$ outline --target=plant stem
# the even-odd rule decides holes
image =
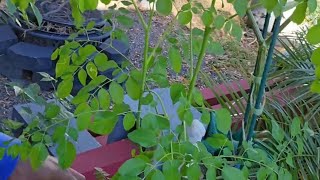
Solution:
[[[189,102],[191,102],[192,97],[192,93],[194,89],[199,72],[202,65],[205,54],[207,48],[208,42],[209,37],[212,30],[210,27],[206,27],[204,32],[204,36],[201,48],[200,54],[199,54],[196,67],[192,76],[191,82],[189,86],[189,88],[188,97],[187,97]]]

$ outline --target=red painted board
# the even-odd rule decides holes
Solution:
[[[78,155],[72,167],[74,169],[85,176],[87,180],[96,180],[94,175],[95,171],[95,167],[101,168],[106,172],[112,176],[116,173],[119,167],[127,160],[131,158],[131,151],[137,147],[128,140],[123,140],[118,142],[102,146],[99,148]]]

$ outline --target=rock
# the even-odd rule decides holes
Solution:
[[[15,79],[22,79],[23,77],[23,70],[15,67],[12,60],[6,55],[4,54],[2,55],[0,55],[0,74],[12,80]]]
[[[18,39],[16,35],[13,31],[9,25],[1,25],[0,28],[0,55],[5,54],[7,49],[14,44],[18,42]]]
[[[12,46],[7,50],[7,54],[11,59],[14,63],[15,67],[26,70],[29,70],[33,72],[41,72],[52,68],[51,54],[53,53],[54,49],[53,47],[43,47],[27,43],[21,42]]]
[[[33,103],[29,103],[27,104],[21,104],[14,106],[13,110],[12,119],[21,122],[25,124],[30,124],[37,115],[39,113],[43,113],[44,111],[44,106],[41,106]],[[77,153],[78,154],[94,149],[95,149],[101,146],[95,138],[91,136],[91,134],[87,131],[80,131],[78,135],[78,141],[76,142],[70,139],[71,141],[75,146]],[[53,156],[57,155],[55,147],[49,147],[48,149]],[[77,128],[75,119],[71,119],[70,122],[70,126],[76,128]],[[53,129],[49,129],[48,131],[49,135],[52,135],[53,131]],[[21,129],[19,133],[19,131],[15,133],[15,135],[19,135],[21,131]],[[31,115],[27,112],[31,110]],[[53,100],[49,100],[48,102],[53,102]],[[42,124],[40,123],[40,125],[44,125]]]
[[[113,39],[111,42],[111,39],[109,39],[107,40],[99,46],[99,49],[103,51],[108,57],[110,60],[114,60],[116,63],[121,64],[123,60],[127,59],[125,57],[128,55],[129,51],[129,46],[123,42],[119,40]]]

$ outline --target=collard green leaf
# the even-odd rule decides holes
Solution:
[[[227,134],[231,127],[232,120],[230,112],[226,109],[221,109],[214,112],[216,113],[216,117],[217,129],[222,132],[222,133]]]
[[[157,138],[155,132],[150,129],[144,129],[140,128],[128,134],[129,139],[134,142],[138,144],[143,147],[151,147],[156,145],[157,143]]]
[[[170,14],[172,10],[172,0],[160,0],[156,1],[156,10],[161,14],[166,16]]]
[[[182,65],[182,59],[180,53],[180,52],[177,48],[173,47],[169,49],[169,59],[171,63],[173,70],[177,73],[179,73],[181,71]]]
[[[123,121],[123,125],[125,130],[128,131],[132,129],[134,127],[136,119],[135,118],[134,114],[132,113],[127,113],[124,118]]]
[[[111,83],[109,89],[110,95],[114,103],[118,104],[122,104],[124,99],[124,91],[122,87],[117,83],[114,81],[112,82]]]
[[[147,165],[145,161],[143,159],[137,158],[133,158],[128,160],[120,166],[119,171],[118,171],[120,175],[125,176],[136,176],[142,173],[142,172]]]
[[[320,35],[319,37],[320,29],[320,24],[315,26],[314,26],[310,28],[306,36],[306,40],[307,39],[309,43],[313,44],[317,44],[320,43]]]
[[[191,22],[192,18],[192,12],[190,11],[184,11],[180,12],[178,16],[178,20],[181,24],[185,25]]]
[[[293,13],[291,17],[291,20],[297,24],[301,24],[304,20],[306,15],[307,6],[307,2],[305,1],[301,3],[296,7],[296,8]]]
[[[30,157],[30,163],[33,169],[35,169],[39,168],[49,155],[47,149],[45,145],[41,143],[37,143],[39,144],[34,145],[31,149],[29,157]]]

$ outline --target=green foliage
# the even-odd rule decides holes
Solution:
[[[191,1],[183,5],[174,19],[182,25],[192,24],[194,17],[201,17],[204,29],[191,28],[189,33],[182,34],[170,32],[174,23],[168,25],[158,43],[150,44],[150,36],[153,27],[152,22],[156,10],[162,17],[172,14],[173,0],[157,0],[149,15],[147,19],[135,8],[145,33],[143,58],[141,69],[126,61],[119,65],[94,46],[100,42],[87,40],[87,42],[67,41],[53,52],[51,59],[56,61],[56,77],[46,79],[59,82],[55,92],[56,98],[55,103],[47,103],[40,95],[40,89],[36,84],[25,88],[16,88],[16,91],[28,97],[31,101],[44,106],[44,112],[37,114],[32,123],[25,128],[20,136],[23,145],[10,147],[9,153],[30,160],[33,168],[38,168],[48,155],[47,147],[56,145],[59,164],[64,169],[70,167],[76,156],[76,151],[72,141],[78,141],[79,131],[88,130],[94,133],[104,135],[112,132],[121,115],[123,119],[123,127],[129,132],[128,139],[140,146],[140,153],[122,164],[115,177],[121,179],[179,179],[183,178],[194,179],[247,179],[253,177],[260,179],[291,179],[295,177],[318,177],[312,175],[316,170],[313,145],[319,145],[318,132],[314,132],[314,128],[310,128],[308,123],[313,121],[298,116],[303,113],[288,114],[276,105],[266,106],[266,112],[262,115],[264,126],[257,126],[257,135],[250,141],[236,142],[232,121],[235,114],[243,114],[245,107],[241,98],[248,98],[248,94],[231,94],[232,102],[229,97],[216,95],[223,108],[215,111],[216,132],[205,137],[203,141],[192,144],[188,139],[187,127],[193,124],[194,118],[190,108],[198,109],[201,114],[201,121],[205,124],[210,124],[212,119],[210,106],[205,103],[201,93],[195,86],[202,66],[205,53],[216,55],[224,55],[224,50],[218,39],[214,39],[211,35],[214,30],[224,31],[240,41],[243,33],[240,25],[230,17],[222,16],[215,8],[213,4],[207,9],[198,1]],[[76,27],[82,32],[96,27],[94,21],[84,25],[84,13],[96,9],[99,1],[70,0],[72,14]],[[171,100],[177,107],[177,114],[182,123],[176,129],[170,129],[170,117],[166,113],[166,103],[149,87],[169,87]],[[295,3],[296,9],[291,19],[297,23],[302,23],[308,12],[314,12],[317,4],[314,0],[304,0]],[[37,25],[43,23],[38,11],[30,0],[9,0],[8,4],[10,13],[19,9],[27,20],[25,11],[30,5],[36,17]],[[170,84],[167,77],[169,63],[176,74],[181,73],[184,64],[190,65],[190,83],[186,85],[181,82]],[[118,11],[111,10],[106,16],[121,24],[125,28],[130,28],[134,24],[129,11],[120,7]],[[261,0],[262,6],[277,16],[281,15],[286,2]],[[228,0],[234,7],[240,18],[250,12],[248,0]],[[319,25],[310,28],[305,38],[313,45],[320,43],[318,36]],[[320,92],[318,67],[316,71],[308,81],[313,91]],[[126,93],[133,100],[138,101],[138,108],[134,112],[124,101]],[[143,105],[153,108],[160,104],[164,113],[141,112]],[[126,39],[125,30],[115,29],[109,38]],[[77,94],[72,94],[73,85],[77,78],[83,86]],[[319,49],[311,48],[316,50],[309,59],[318,66]],[[136,1],[121,1],[122,5],[137,8]],[[294,66],[301,66],[305,67],[303,63],[280,61]],[[299,101],[296,106],[303,104],[308,110],[312,109],[306,101]],[[165,40],[169,45],[169,49],[162,49],[161,45]],[[71,127],[71,118],[76,118],[77,127]],[[97,176],[102,179],[106,178],[105,173],[98,171]],[[20,125],[11,122],[9,127],[20,129]],[[104,75],[106,71],[112,72],[112,76]],[[269,136],[258,137],[266,131]],[[101,0],[105,4],[109,4],[111,0]],[[285,83],[293,79],[282,78]],[[25,112],[32,113],[26,107]],[[4,152],[0,148],[0,157]],[[302,167],[306,161],[307,168]],[[194,58],[198,58],[194,66]],[[310,119],[316,117],[309,114]],[[228,86],[227,91],[233,91]],[[308,101],[314,97],[310,96]]]

